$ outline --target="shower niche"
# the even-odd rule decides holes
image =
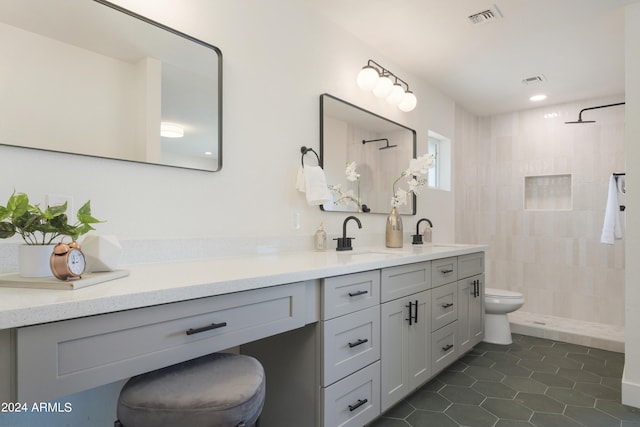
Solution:
[[[572,174],[557,174],[559,175],[524,176],[524,210],[543,210],[547,211],[560,210],[572,210]]]

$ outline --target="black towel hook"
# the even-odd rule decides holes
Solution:
[[[301,159],[301,163],[303,167],[304,165],[304,157],[308,152],[312,152],[316,157],[318,161],[318,165],[320,165],[320,160],[319,156],[315,150],[311,148],[308,148],[304,146],[302,146],[300,150],[302,154]]]

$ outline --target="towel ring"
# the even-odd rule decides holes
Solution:
[[[303,167],[304,165],[304,157],[308,152],[312,152],[316,157],[318,161],[318,165],[320,165],[320,160],[318,155],[316,151],[311,148],[308,148],[304,146],[302,146],[300,150],[302,154],[301,159],[301,163]]]

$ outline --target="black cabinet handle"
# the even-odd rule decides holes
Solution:
[[[444,303],[446,304],[442,304],[441,307],[446,309],[447,308],[448,308],[454,305],[453,303]]]
[[[409,317],[410,318],[404,319],[409,321],[409,325],[413,325],[413,322],[417,323],[418,321],[418,300],[417,299],[414,303],[410,301],[408,305],[404,306],[409,308]],[[413,312],[413,304],[415,304],[415,312]]]
[[[409,325],[412,325],[413,318],[412,309],[413,305],[412,302],[408,302],[410,303],[404,307],[410,308],[409,309],[409,318],[404,319],[409,321]]]
[[[369,292],[366,290],[362,290],[354,292],[350,292],[347,294],[351,297],[359,296],[360,295],[366,294]]]
[[[203,327],[195,328],[191,328],[186,331],[186,335],[191,335],[211,330],[220,328],[225,327],[227,326],[227,322],[223,322],[219,323],[213,323],[209,325]]]
[[[452,347],[453,349],[453,344],[449,344],[447,345],[443,347],[442,346],[442,350],[446,352],[447,351],[451,349]]]
[[[439,271],[441,272],[439,273],[444,274],[448,274],[453,272],[455,270],[451,269],[444,269]]]
[[[356,410],[358,408],[368,402],[368,399],[358,399],[358,400],[355,404],[351,405],[348,405],[349,410],[352,411]]]
[[[359,339],[355,342],[349,342],[348,344],[350,348],[352,348],[358,346],[367,342],[368,342],[368,339]]]

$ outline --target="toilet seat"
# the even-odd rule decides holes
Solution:
[[[494,288],[485,288],[485,296],[490,297],[504,299],[518,299],[523,298],[523,294],[518,292],[500,289]]]

